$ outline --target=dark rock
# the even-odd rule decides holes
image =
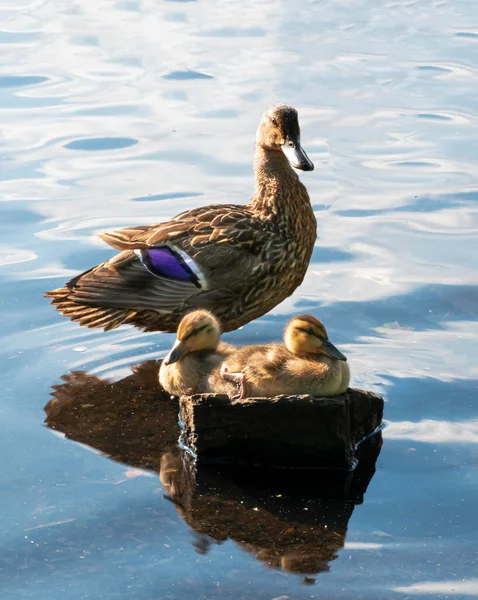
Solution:
[[[283,396],[232,401],[225,395],[205,394],[181,397],[180,402],[183,429],[182,442],[193,451],[199,463],[278,467],[351,469],[355,462],[354,452],[358,443],[377,429],[382,422],[383,408],[383,399],[376,394],[356,389],[348,389],[345,394],[334,398],[317,398],[309,396]]]

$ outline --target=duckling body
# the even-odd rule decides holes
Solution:
[[[219,392],[229,394],[237,393],[237,388],[235,384],[218,377],[215,386],[209,382],[210,374],[215,370],[219,371],[221,364],[236,348],[220,341],[220,327],[216,318],[209,311],[199,310],[187,314],[181,321],[178,329],[176,341],[171,351],[161,364],[159,375],[159,381],[163,388],[169,393],[176,396],[210,392]]]
[[[163,388],[170,394],[176,396],[213,392],[218,393],[237,393],[237,386],[218,377],[215,384],[209,381],[210,374],[217,369],[219,371],[221,365],[235,348],[226,344],[221,343],[215,351],[209,350],[200,350],[189,353],[176,363],[167,365],[163,362],[160,367],[159,380]]]
[[[281,104],[269,110],[263,117],[257,133],[255,159],[256,187],[251,202],[245,206],[228,204],[208,206],[184,212],[167,222],[151,226],[139,226],[102,234],[102,239],[121,252],[111,259],[74,278],[65,287],[46,293],[59,312],[82,325],[110,330],[129,322],[147,331],[173,332],[184,315],[197,307],[212,311],[219,319],[224,331],[230,331],[266,313],[290,295],[302,281],[307,269],[316,238],[316,221],[307,191],[292,167],[310,171],[314,167],[300,145],[300,133],[296,109]]]
[[[241,397],[272,397],[282,394],[290,395],[305,394],[322,397],[331,397],[344,393],[349,385],[350,371],[345,356],[330,343],[324,325],[317,319],[309,315],[301,315],[294,318],[286,327],[284,338],[284,345],[276,344],[243,347],[232,353],[222,364],[220,375],[230,382],[237,382],[241,387]]]

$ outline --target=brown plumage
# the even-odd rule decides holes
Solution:
[[[331,397],[345,392],[349,384],[350,372],[345,356],[328,340],[327,332],[322,322],[310,315],[300,315],[293,318],[285,328],[284,345],[276,344],[245,346],[232,353],[223,363],[219,375],[231,382],[241,385],[241,397],[272,397],[282,394],[294,395],[299,394],[309,394],[315,396]]]
[[[184,316],[179,325],[174,346],[162,362],[159,373],[159,381],[163,388],[169,393],[176,396],[207,392],[219,392],[228,394],[237,392],[237,385],[226,381],[219,376],[215,378],[216,384],[213,389],[209,383],[209,376],[215,370],[219,373],[220,365],[236,348],[220,341],[221,332],[219,323],[214,315],[204,310],[196,310]]]
[[[102,234],[102,239],[121,252],[111,259],[74,278],[62,288],[46,293],[59,312],[82,325],[110,330],[128,322],[147,331],[156,330],[174,332],[182,316],[194,308],[204,308],[212,311],[219,319],[224,331],[230,331],[266,313],[290,295],[302,281],[307,269],[316,238],[316,221],[306,189],[291,166],[304,170],[312,170],[313,166],[300,145],[300,134],[297,113],[293,107],[280,105],[271,108],[263,117],[257,131],[255,157],[256,188],[249,205],[212,205],[184,212],[167,222],[151,226],[138,226]]]

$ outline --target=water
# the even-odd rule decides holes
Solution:
[[[478,69],[478,12],[469,0],[378,1],[332,0],[295,2],[138,1],[6,0],[0,8],[1,220],[2,397],[0,431],[2,466],[0,571],[2,598],[187,599],[285,599],[328,598],[401,599],[478,597],[477,538],[477,343],[478,131],[476,84]],[[319,239],[306,280],[292,297],[263,318],[226,337],[235,344],[274,340],[289,315],[309,310],[324,319],[335,344],[349,356],[354,385],[377,391],[386,397],[384,443],[375,467],[349,482],[332,482],[319,478],[255,482],[244,476],[198,481],[191,502],[207,491],[209,504],[197,518],[167,498],[168,492],[185,493],[175,478],[175,406],[154,413],[154,362],[133,373],[130,367],[163,356],[172,338],[125,328],[107,334],[83,329],[54,313],[41,294],[112,254],[94,234],[108,228],[156,222],[189,208],[212,202],[246,202],[252,190],[252,143],[261,111],[279,100],[299,107],[303,145],[317,169],[301,176],[310,191],[319,224]],[[42,425],[50,392],[65,376],[62,409],[53,419],[57,432]],[[157,479],[161,460],[172,466],[173,480]]]

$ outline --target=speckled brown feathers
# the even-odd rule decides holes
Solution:
[[[269,110],[263,117],[258,132],[255,157],[256,189],[249,205],[212,205],[184,212],[169,221],[151,226],[132,227],[102,234],[102,239],[119,252],[116,256],[71,280],[65,287],[46,293],[58,311],[85,326],[113,329],[124,323],[130,323],[145,330],[175,331],[182,316],[196,307],[212,311],[219,319],[224,331],[230,331],[266,313],[290,295],[302,281],[307,269],[316,238],[316,222],[306,189],[281,149],[289,135],[296,135],[299,147],[299,129],[296,110],[290,107],[280,106]],[[201,275],[200,285],[190,281],[179,281],[157,276],[144,267],[139,254],[158,247],[169,247],[192,260]]]

